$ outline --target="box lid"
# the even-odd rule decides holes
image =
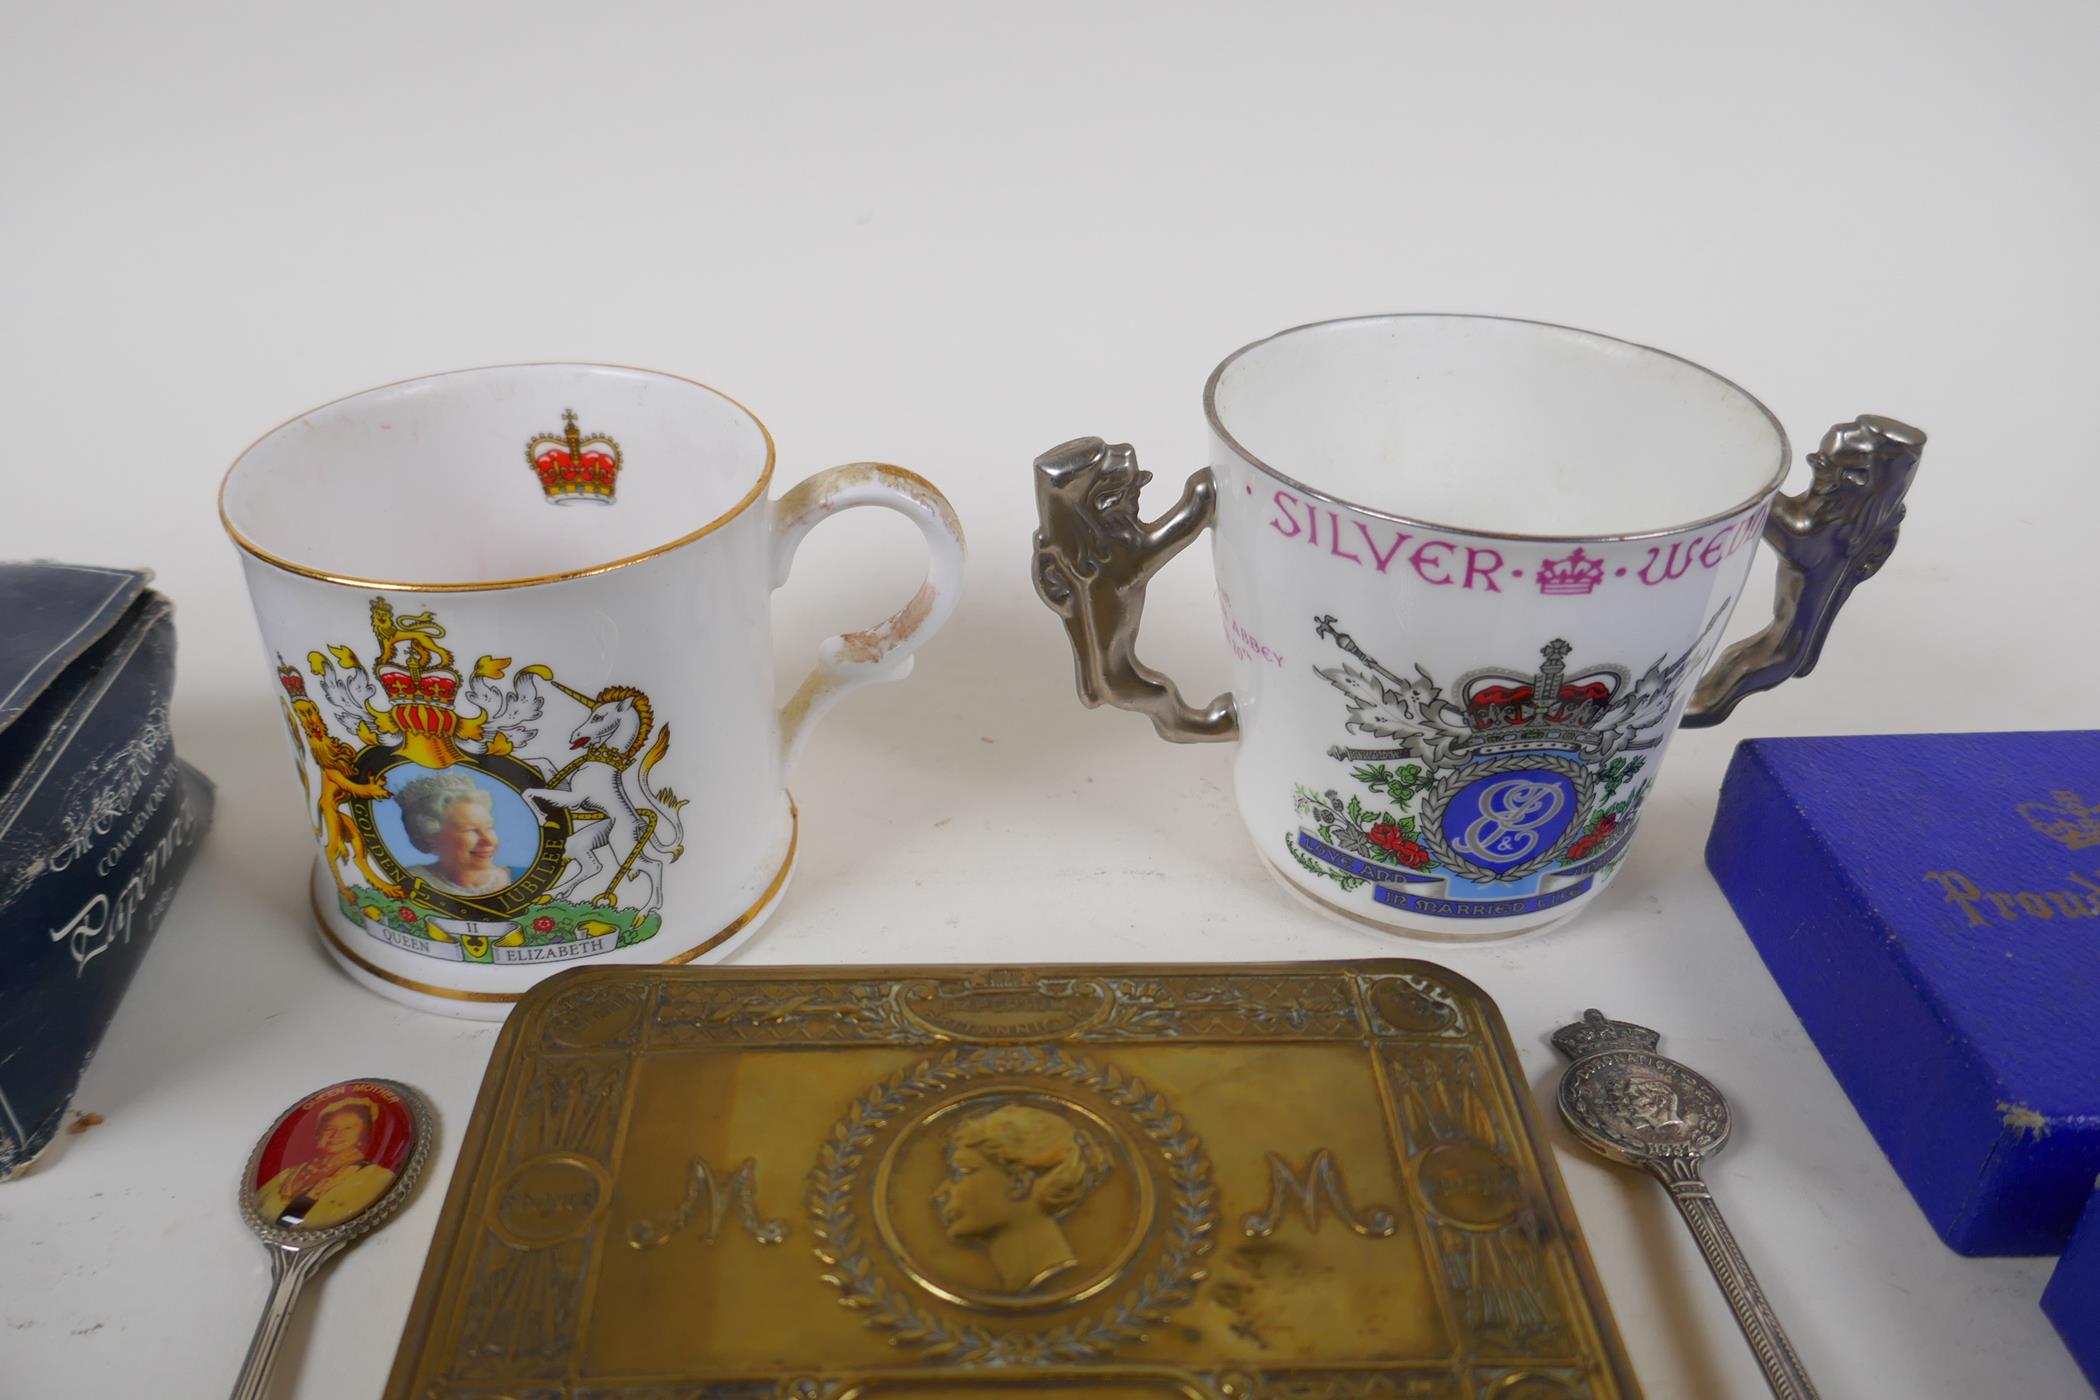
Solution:
[[[1515,1049],[1491,1000],[1461,977],[1422,961],[962,968],[615,967],[572,970],[540,984],[517,1006],[492,1052],[387,1395],[452,1395],[967,1396],[1105,1397],[1450,1395],[1632,1397],[1637,1390],[1556,1173]]]
[[[1737,748],[1708,850],[1708,861],[1779,984],[1886,1152],[1949,1243],[1969,1253],[2052,1252],[2062,1244],[2100,1166],[2100,732],[2071,731],[1758,740]]]
[[[0,732],[5,730],[34,703],[51,681],[115,624],[151,581],[149,571],[44,562],[0,563],[0,615],[8,623],[0,632]]]

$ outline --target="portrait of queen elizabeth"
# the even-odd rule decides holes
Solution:
[[[432,860],[408,867],[408,874],[419,877],[435,889],[458,895],[489,894],[507,887],[514,880],[509,867],[494,863],[499,843],[492,795],[468,773],[453,767],[393,787],[393,794],[409,844]]]

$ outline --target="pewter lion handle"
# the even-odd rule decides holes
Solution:
[[[1777,497],[1762,536],[1780,555],[1773,619],[1763,630],[1727,648],[1700,682],[1682,720],[1685,728],[1720,724],[1745,697],[1812,671],[1837,614],[1857,585],[1874,575],[1892,554],[1905,512],[1904,499],[1914,477],[1927,436],[1922,431],[1887,417],[1867,415],[1831,428],[1809,460],[1814,478],[1805,492]]]
[[[1178,503],[1150,525],[1139,519],[1139,493],[1151,475],[1139,469],[1133,448],[1091,437],[1069,441],[1039,456],[1033,464],[1040,526],[1034,537],[1034,580],[1038,594],[1063,620],[1074,653],[1078,693],[1088,708],[1107,704],[1148,715],[1160,737],[1177,742],[1210,742],[1237,738],[1237,718],[1229,692],[1200,708],[1187,703],[1171,680],[1138,660],[1135,650],[1146,588],[1152,576],[1214,520],[1217,487],[1208,468],[1192,475]]]

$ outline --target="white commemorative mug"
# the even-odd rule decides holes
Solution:
[[[1066,621],[1083,702],[1140,710],[1172,741],[1238,740],[1234,787],[1243,819],[1273,873],[1324,912],[1387,929],[1451,940],[1503,937],[1573,916],[1617,873],[1673,729],[1720,722],[1742,697],[1812,669],[1839,606],[1892,550],[1925,435],[1874,415],[1833,427],[1811,459],[1813,483],[1799,496],[1778,494],[1790,460],[1785,432],[1762,404],[1728,380],[1668,353],[1569,328],[1492,317],[1390,314],[1305,325],[1244,347],[1218,365],[1204,390],[1211,462],[1158,521],[1138,517],[1142,473],[1129,446],[1078,438],[1037,458],[1036,589]],[[1139,614],[1150,575],[1209,527],[1234,689],[1199,709],[1134,654]],[[1781,555],[1775,615],[1767,628],[1713,658],[1761,537]]]
[[[849,688],[906,677],[914,654],[955,609],[963,573],[963,534],[948,501],[916,474],[875,462],[832,468],[769,500],[774,443],[758,419],[720,392],[673,376],[610,366],[548,364],[468,370],[400,383],[326,404],[264,435],[231,466],[220,491],[221,520],[240,550],[319,855],[311,875],[314,906],[326,949],[355,980],[401,1001],[455,1015],[496,1019],[540,977],[579,963],[675,962],[726,957],[774,911],[794,866],[798,818],[785,779],[816,715]],[[886,622],[826,641],[810,676],[783,706],[774,699],[769,602],[808,530],[831,513],[866,504],[899,511],[920,526],[931,555],[925,585]]]

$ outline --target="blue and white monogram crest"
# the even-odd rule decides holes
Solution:
[[[1675,659],[1659,659],[1637,678],[1624,665],[1568,662],[1575,649],[1562,637],[1545,641],[1530,672],[1491,667],[1467,672],[1447,692],[1418,664],[1412,678],[1389,670],[1327,616],[1316,618],[1316,633],[1351,658],[1314,671],[1347,698],[1347,730],[1388,742],[1382,747],[1332,747],[1329,757],[1352,765],[1351,776],[1372,798],[1299,786],[1295,805],[1306,822],[1291,849],[1298,863],[1351,889],[1369,882],[1377,902],[1417,912],[1473,917],[1535,912],[1578,897],[1624,851],[1647,781],[1616,801],[1667,733],[1692,659],[1703,656],[1723,614],[1718,611],[1700,638]]]
[[[1568,772],[1542,766],[1474,776],[1447,801],[1436,821],[1451,852],[1500,878],[1558,852],[1587,803],[1589,784]]]

